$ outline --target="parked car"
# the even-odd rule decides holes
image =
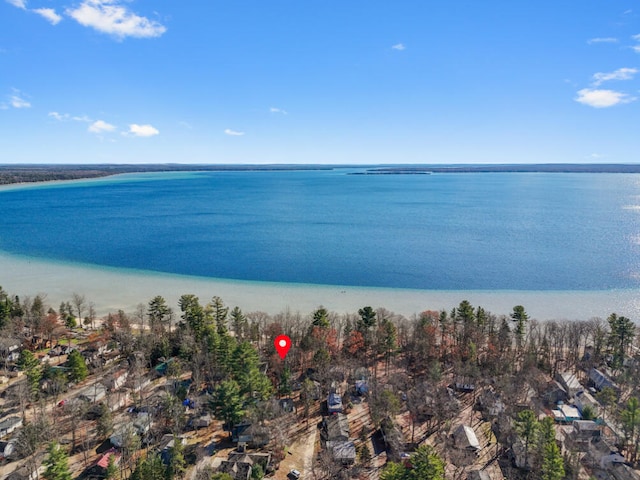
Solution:
[[[294,469],[290,471],[290,472],[288,475],[289,478],[297,480],[298,479],[300,479],[301,475],[301,474],[298,470]]]

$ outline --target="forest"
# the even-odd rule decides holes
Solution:
[[[298,478],[462,479],[471,478],[545,479],[638,478],[640,440],[640,373],[635,322],[620,315],[576,321],[541,321],[530,319],[524,306],[518,305],[507,315],[497,315],[464,300],[449,311],[426,310],[409,318],[367,305],[352,313],[334,313],[321,306],[307,314],[287,311],[274,315],[227,306],[219,296],[203,301],[190,293],[182,295],[177,305],[169,305],[161,295],[139,304],[135,312],[116,311],[99,318],[91,302],[78,293],[58,306],[48,306],[45,295],[19,297],[0,288],[0,375],[5,379],[0,388],[0,446],[13,445],[0,473],[14,479],[38,475],[48,480],[79,478],[163,479]],[[284,361],[277,355],[273,342],[279,334],[289,335],[293,345]],[[8,434],[8,419],[20,424]]]

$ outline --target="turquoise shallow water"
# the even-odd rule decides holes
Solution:
[[[347,169],[327,171],[182,173],[120,176],[95,182],[79,182],[0,190],[0,203],[6,219],[0,232],[0,251],[29,257],[220,279],[429,290],[600,291],[637,288],[640,283],[640,175],[624,174],[487,173],[415,175],[349,175]]]

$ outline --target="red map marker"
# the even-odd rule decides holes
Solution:
[[[291,342],[290,338],[286,335],[280,335],[275,338],[274,343],[275,348],[280,357],[284,360],[291,346]]]

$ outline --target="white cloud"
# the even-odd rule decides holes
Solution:
[[[88,127],[88,131],[92,133],[98,133],[113,132],[116,128],[115,126],[108,123],[102,120],[97,120]]]
[[[401,43],[400,43],[393,45],[391,48],[395,50],[402,51],[406,49],[405,45]]]
[[[233,136],[242,136],[246,133],[244,132],[236,131],[229,129],[225,129],[224,132],[226,135]]]
[[[593,85],[598,86],[607,81],[616,80],[631,80],[638,70],[634,68],[621,68],[614,71],[615,72],[605,73],[599,72],[593,75]]]
[[[129,130],[128,135],[140,137],[149,137],[154,136],[159,134],[159,132],[156,128],[151,125],[147,124],[143,125],[133,124],[129,124]]]
[[[640,53],[640,45],[635,45],[637,46],[633,46],[632,48],[636,53]]]
[[[593,38],[587,41],[588,44],[607,43],[618,43],[618,39],[617,38],[609,37],[599,37],[597,38]]]
[[[595,108],[606,108],[625,103],[629,103],[637,99],[624,93],[611,90],[599,89],[590,89],[586,88],[578,91],[578,95],[574,100],[578,102]]]
[[[15,90],[14,94],[9,96],[9,101],[10,105],[14,108],[20,109],[21,108],[30,108],[31,106],[30,102],[29,102],[21,97],[19,92]]]
[[[73,115],[72,120],[77,121],[89,123],[92,121],[90,118],[85,115],[81,115],[83,116],[74,116]]]
[[[7,0],[7,2],[16,7],[21,9],[25,9],[26,11],[26,0]]]
[[[277,113],[285,115],[289,114],[288,113],[288,112],[282,109],[275,107],[270,107],[270,112],[273,113]]]
[[[62,20],[62,17],[56,13],[54,9],[48,8],[42,8],[38,9],[31,10],[40,15],[50,22],[53,26],[57,24]]]
[[[166,31],[166,27],[155,21],[137,15],[129,10],[124,6],[118,4],[118,0],[84,0],[77,8],[67,8],[65,13],[84,26],[93,28],[100,32],[109,34],[121,39],[129,36],[143,38],[158,37]]]
[[[60,121],[65,121],[69,119],[70,118],[69,114],[61,114],[58,112],[53,111],[48,113],[48,116],[52,117],[57,120]]]

